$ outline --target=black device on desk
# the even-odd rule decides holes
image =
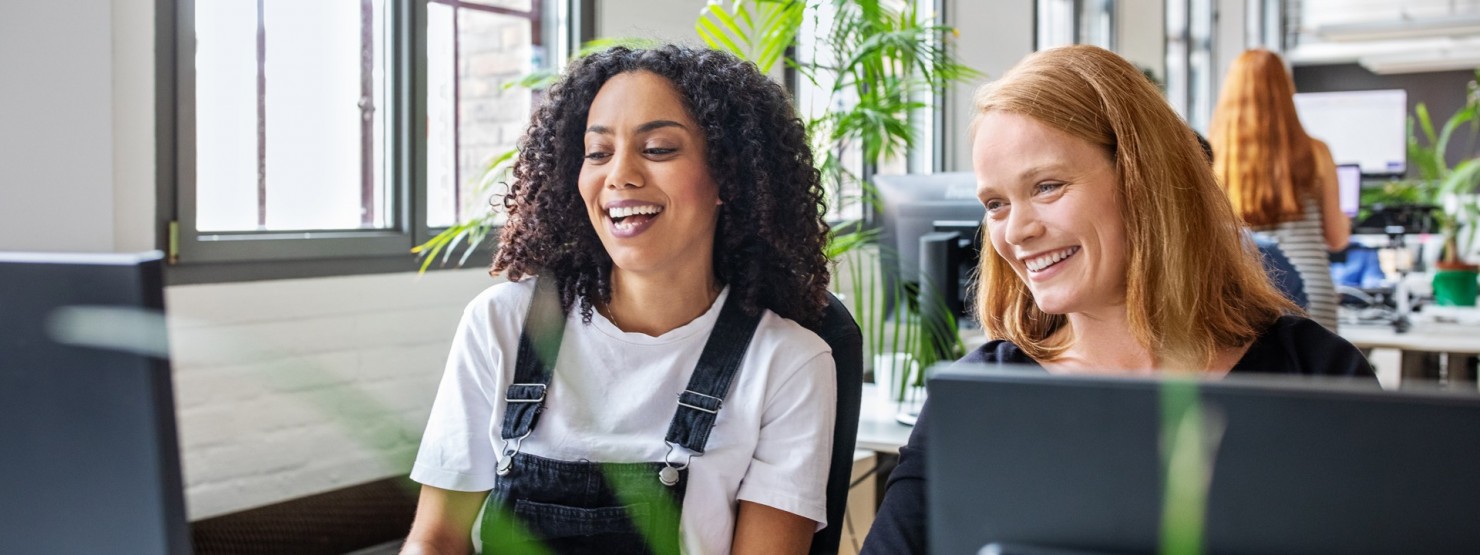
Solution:
[[[942,253],[943,243],[936,247],[924,246],[922,238],[941,230],[940,222],[981,222],[986,212],[976,196],[976,179],[969,171],[936,174],[876,175],[873,181],[879,200],[881,220],[880,244],[892,252],[884,252],[884,286],[891,291],[901,280],[907,284],[906,289],[921,286],[924,278],[945,279],[941,270],[927,270],[922,257],[922,248],[931,249],[932,263],[941,262],[939,256],[961,256],[961,254]],[[964,315],[959,291],[947,298],[958,315]],[[886,302],[892,303],[893,297],[885,294]],[[885,309],[892,311],[892,304]]]
[[[937,303],[946,307],[960,320],[971,318],[970,281],[979,263],[983,240],[980,220],[938,220],[933,223],[934,232],[920,236],[920,302],[922,306],[933,306]]]
[[[1220,422],[1214,437],[1203,539],[1206,553],[1480,553],[1480,526],[1474,526],[1480,503],[1480,435],[1480,396],[1381,391],[1373,384],[1234,376],[1195,385],[1206,422]],[[1075,550],[1098,553],[1151,553],[1159,550],[1163,500],[1162,398],[1166,382],[1150,379],[1051,376],[1042,370],[960,365],[942,369],[929,381],[929,536],[932,554],[973,554],[994,543],[1006,554]]]
[[[0,553],[138,553],[182,554],[191,552],[183,495],[169,361],[152,355],[165,349],[160,255],[51,255],[0,252],[0,451]]]

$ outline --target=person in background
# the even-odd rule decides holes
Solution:
[[[1274,239],[1248,231],[1249,240],[1253,241],[1261,253],[1266,273],[1283,295],[1303,310],[1309,309],[1309,301],[1304,291],[1304,285],[1298,270],[1285,254]],[[1211,144],[1200,134],[1194,130],[1194,135],[1209,164],[1213,164],[1214,158]]]
[[[1211,122],[1209,136],[1214,151],[1214,171],[1232,203],[1235,213],[1257,233],[1275,242],[1296,267],[1304,287],[1310,317],[1330,329],[1336,331],[1338,298],[1331,278],[1327,252],[1345,250],[1350,237],[1350,223],[1340,209],[1336,167],[1327,145],[1306,135],[1295,110],[1293,82],[1281,58],[1270,51],[1258,49],[1246,51],[1236,58],[1228,73]]]
[[[805,134],[785,91],[749,63],[717,51],[669,46],[638,50],[616,47],[576,61],[536,111],[520,149],[505,207],[509,214],[491,270],[511,280],[491,287],[467,305],[410,477],[423,485],[415,521],[402,553],[806,553],[814,532],[826,524],[825,494],[836,408],[835,365],[827,343],[801,325],[820,319],[828,303],[822,189]]]
[[[1134,66],[1114,53],[1094,46],[1070,46],[1037,52],[976,93],[971,154],[992,251],[981,256],[975,310],[990,341],[961,359],[968,363],[1013,363],[1026,370],[1060,374],[1150,375],[1161,372],[1195,373],[1210,377],[1247,373],[1350,376],[1377,385],[1373,371],[1356,347],[1306,317],[1271,284],[1189,128]],[[926,553],[926,455],[952,446],[928,445],[929,400],[904,448],[862,552],[870,554]]]

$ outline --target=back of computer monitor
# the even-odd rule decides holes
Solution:
[[[981,221],[986,212],[976,196],[976,179],[970,172],[896,175],[878,175],[873,178],[873,185],[877,193],[878,207],[881,218],[879,239],[885,286],[891,291],[900,281],[918,285],[920,281],[920,237],[935,232],[937,221]]]
[[[1205,422],[1221,423],[1203,436],[1213,442],[1203,539],[1209,553],[1480,553],[1480,527],[1474,526],[1480,486],[1480,397],[1388,392],[1350,383],[1295,383],[1234,378],[1197,385]],[[1161,383],[1155,380],[1057,377],[1040,371],[958,369],[940,371],[930,384],[929,529],[932,553],[976,553],[986,544],[1109,552],[1149,553],[1159,550],[1163,500]]]
[[[52,255],[0,253],[0,450],[0,553],[188,553],[190,549],[181,480],[169,364],[157,351],[163,345],[161,261],[157,255]],[[149,345],[129,345],[129,338],[155,338]]]

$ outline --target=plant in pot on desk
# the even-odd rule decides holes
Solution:
[[[1451,168],[1444,159],[1452,134],[1463,125],[1468,124],[1472,146],[1480,121],[1476,119],[1480,106],[1475,81],[1470,81],[1466,104],[1448,119],[1437,135],[1425,104],[1419,103],[1415,109],[1417,131],[1411,123],[1407,154],[1419,173],[1416,189],[1424,194],[1426,202],[1441,208],[1432,213],[1443,240],[1442,254],[1436,265],[1433,281],[1435,301],[1440,306],[1475,306],[1477,294],[1477,278],[1480,274],[1480,267],[1466,261],[1463,255],[1474,247],[1477,229],[1480,225],[1480,203],[1475,194],[1480,181],[1480,158],[1469,158]],[[1420,144],[1417,132],[1421,132],[1427,144]]]

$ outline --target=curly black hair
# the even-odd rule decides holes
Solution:
[[[612,261],[591,223],[576,183],[584,160],[584,137],[590,105],[601,87],[616,74],[646,70],[671,81],[706,139],[707,165],[722,200],[714,243],[713,273],[719,282],[729,285],[746,312],[754,315],[763,308],[804,324],[816,323],[828,302],[829,266],[824,253],[828,230],[819,172],[815,168],[805,129],[784,89],[761,73],[755,65],[719,51],[670,45],[649,49],[612,48],[575,61],[560,81],[550,88],[521,141],[511,183],[502,203],[510,218],[502,230],[490,273],[506,272],[511,281],[542,274],[556,278],[566,311],[578,304],[584,320],[590,322],[594,301],[610,302]]]

